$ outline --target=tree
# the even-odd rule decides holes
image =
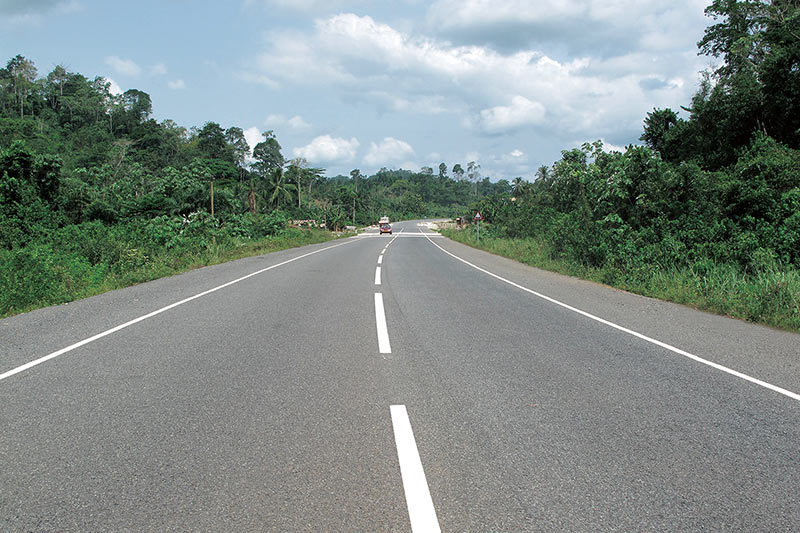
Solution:
[[[438,170],[438,174],[439,178],[443,179],[447,177],[447,168],[446,164],[443,162],[439,164]]]
[[[198,142],[198,148],[203,155],[209,159],[219,159],[231,162],[235,161],[233,150],[228,144],[226,140],[225,132],[219,124],[214,122],[207,122],[197,134]]]
[[[24,116],[24,106],[28,93],[33,87],[37,72],[33,62],[21,55],[17,55],[8,62],[6,67],[11,83],[11,88],[15,96],[20,119]]]
[[[550,174],[548,166],[544,165],[543,165],[539,167],[538,168],[536,172],[536,180],[540,180],[544,181],[548,179],[550,176]]]
[[[66,83],[69,78],[69,75],[64,67],[58,64],[47,76],[47,81],[49,86],[48,97],[48,102],[50,106],[54,111],[58,111],[60,100],[63,96]]]
[[[457,163],[453,166],[452,171],[453,174],[456,181],[460,181],[463,179],[464,175],[464,170],[461,165]]]
[[[731,132],[722,142],[732,146],[732,152],[721,158],[720,164],[728,164],[734,159],[736,150],[750,142],[753,132],[760,130],[794,148],[800,146],[800,45],[800,4],[795,0],[714,0],[705,12],[719,22],[707,28],[704,37],[698,44],[701,53],[723,59],[723,63],[715,70],[716,82],[712,90],[708,91],[710,106],[706,106],[703,111],[716,112]]]
[[[648,113],[644,121],[644,131],[640,138],[647,146],[663,155],[666,145],[666,138],[669,129],[677,124],[678,118],[676,113],[670,109],[661,109],[655,108],[653,111]]]
[[[272,130],[263,133],[264,140],[256,145],[253,150],[253,157],[255,161],[252,166],[254,170],[263,176],[271,175],[277,168],[282,168],[285,162],[284,158],[281,153],[281,147],[276,138]]]
[[[297,187],[293,184],[289,183],[282,167],[278,167],[273,170],[268,177],[266,184],[268,201],[273,208],[278,208],[282,203],[291,204],[293,199],[293,192]]]
[[[433,168],[429,166],[423,166],[422,168],[421,166],[420,172],[425,175],[433,175]]]
[[[481,166],[474,161],[470,161],[467,166],[467,174],[468,180],[474,184],[475,188],[474,192],[477,196],[477,184],[480,178],[480,170]]]
[[[247,160],[250,154],[250,149],[243,132],[242,128],[236,127],[229,127],[225,132],[224,136],[226,142],[232,151],[235,163],[240,172],[240,179],[243,177]]]
[[[288,179],[296,184],[297,194],[297,203],[298,207],[301,207],[302,185],[303,180],[305,177],[307,169],[307,163],[306,158],[298,157],[290,161],[287,171],[286,171]]]

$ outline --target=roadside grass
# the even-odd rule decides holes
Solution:
[[[326,230],[288,228],[274,235],[255,240],[229,237],[213,239],[196,247],[173,247],[145,248],[134,242],[117,243],[120,248],[112,260],[92,261],[90,254],[64,250],[51,244],[40,244],[16,250],[0,250],[0,319],[39,308],[69,302],[198,268],[285,249],[334,240],[338,236]]]
[[[743,272],[741,268],[730,264],[707,264],[701,269],[653,264],[643,265],[631,270],[612,266],[593,268],[556,257],[547,243],[531,239],[517,239],[482,236],[479,242],[472,231],[442,230],[443,235],[455,241],[546,270],[593,281],[642,295],[682,304],[703,310],[795,332],[800,332],[800,271],[773,261],[764,261],[753,273]]]

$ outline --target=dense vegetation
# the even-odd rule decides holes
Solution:
[[[608,283],[771,324],[800,329],[800,95],[800,5],[795,1],[751,1],[715,0],[705,11],[718,22],[707,29],[699,49],[720,59],[722,65],[705,77],[682,119],[671,109],[655,109],[644,119],[643,146],[630,146],[623,152],[605,152],[599,142],[566,151],[551,168],[541,167],[533,184],[515,179],[513,195],[497,195],[475,204],[487,219],[490,236],[515,240],[516,244],[485,242],[487,246],[506,248],[509,255],[531,255],[530,261],[556,265],[555,269],[584,274]]]
[[[301,244],[324,237],[286,234],[289,220],[313,220],[332,229],[375,223],[382,214],[394,219],[458,213],[477,197],[509,191],[509,183],[480,180],[479,166],[472,162],[464,170],[460,164],[453,165],[453,180],[443,162],[436,175],[431,167],[417,173],[384,169],[369,178],[355,168],[348,176],[324,177],[324,169],[309,167],[303,159],[285,160],[277,138],[270,130],[255,147],[248,146],[242,128],[209,122],[198,128],[185,129],[169,119],[158,123],[153,117],[150,95],[135,88],[115,95],[104,77],[90,79],[59,66],[40,78],[33,62],[18,54],[0,72],[0,316],[77,297],[229,257],[238,250],[271,248],[264,241]]]

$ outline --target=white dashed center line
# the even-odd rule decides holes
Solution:
[[[378,266],[376,267],[374,284],[377,285],[381,285],[381,268],[382,267]]]
[[[382,265],[383,257],[384,257],[383,253],[380,255],[379,255],[377,263],[380,265],[381,263]]]
[[[390,409],[401,473],[411,526],[412,533],[440,533],[440,528],[416,444],[413,432],[405,405],[391,405]]]
[[[383,354],[387,353],[391,353],[391,348],[389,339],[382,295],[381,293],[375,293],[375,304],[376,324],[379,348],[379,352]]]

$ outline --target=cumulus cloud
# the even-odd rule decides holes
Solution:
[[[641,116],[654,107],[674,107],[689,99],[692,86],[683,82],[686,76],[695,76],[697,62],[684,52],[671,68],[653,62],[653,56],[643,52],[627,53],[621,56],[572,56],[562,61],[534,49],[505,52],[479,45],[454,45],[449,42],[403,32],[366,16],[345,13],[318,20],[310,34],[282,31],[267,35],[268,49],[256,58],[250,77],[268,76],[274,84],[302,86],[329,84],[350,98],[377,102],[380,111],[411,112],[426,114],[449,113],[456,115],[464,126],[489,134],[509,133],[532,126],[553,132],[568,140],[581,131],[589,138],[630,136],[641,129]],[[623,8],[596,4],[588,12],[600,20],[608,21]],[[475,9],[489,5],[470,0],[467,4]],[[553,1],[550,17],[560,9]],[[535,10],[524,8],[533,18]],[[663,86],[656,87],[657,80],[664,80]]]
[[[306,146],[292,149],[294,157],[304,157],[309,163],[316,164],[324,164],[346,163],[353,160],[356,156],[358,148],[360,144],[356,137],[349,140],[342,138],[335,138],[326,134],[315,138]]]
[[[369,150],[363,160],[364,164],[371,167],[379,167],[388,166],[394,163],[399,163],[406,161],[414,156],[414,150],[407,142],[390,137],[386,137],[379,143],[371,142]]]
[[[168,88],[174,90],[179,90],[184,89],[186,88],[186,84],[183,79],[179,79],[172,81],[168,81],[167,84]]]
[[[142,71],[141,67],[131,60],[121,58],[117,56],[107,56],[104,62],[118,73],[129,76],[135,77],[140,75]]]
[[[480,111],[480,120],[482,128],[489,133],[493,133],[511,131],[524,126],[540,124],[545,119],[545,108],[541,103],[532,101],[525,97],[517,95],[513,97],[510,106],[498,106]]]

